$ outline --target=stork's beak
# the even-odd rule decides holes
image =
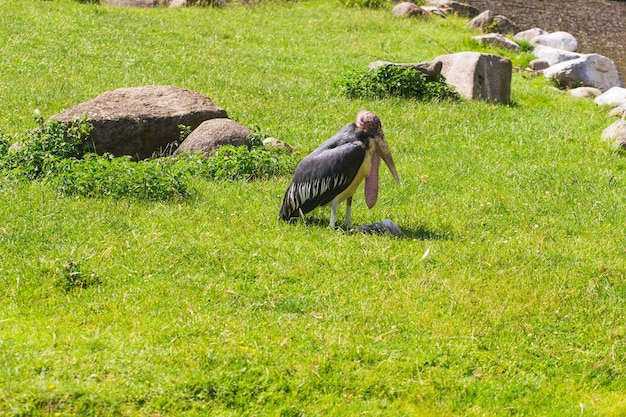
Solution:
[[[388,167],[397,184],[400,185],[400,182],[392,156],[381,129],[381,131],[376,137],[376,141],[377,145],[376,150],[372,158],[372,165],[370,173],[365,182],[365,194],[367,207],[371,208],[376,204],[378,193],[378,185],[379,175],[380,159],[382,159]]]
[[[384,134],[382,133],[376,138],[378,145],[379,154],[382,159],[388,167],[394,179],[399,186],[400,182],[392,156],[388,146],[385,140]]]

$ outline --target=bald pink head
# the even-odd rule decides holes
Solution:
[[[373,136],[377,136],[382,134],[382,129],[381,122],[377,115],[371,111],[363,110],[357,114],[356,124],[358,128],[366,131]]]

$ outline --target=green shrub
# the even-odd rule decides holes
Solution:
[[[174,160],[167,158],[161,158],[136,162],[129,157],[113,157],[110,153],[100,156],[93,154],[87,154],[83,159],[69,158],[56,161],[52,174],[46,177],[45,181],[54,189],[66,195],[78,195],[90,197],[112,197],[117,198],[126,197],[150,200],[167,200],[177,198],[183,198],[189,195],[189,187],[186,174],[175,166]]]
[[[257,132],[250,136],[251,148],[226,146],[219,148],[212,157],[207,158],[197,155],[175,158],[168,157],[191,130],[182,125],[179,141],[173,143],[171,148],[155,154],[154,158],[137,162],[128,157],[115,158],[112,154],[98,155],[89,152],[88,139],[91,126],[85,119],[66,125],[58,121],[43,122],[42,118],[37,116],[38,127],[22,137],[15,149],[11,149],[7,138],[0,133],[0,175],[19,179],[42,180],[52,188],[65,195],[78,195],[92,197],[135,198],[149,200],[166,200],[186,197],[190,194],[189,177],[194,175],[212,179],[241,180],[264,179],[292,172],[296,165],[293,157],[280,150],[263,147],[262,140],[265,136]]]
[[[0,165],[0,172],[9,172],[14,176],[35,179],[48,174],[53,168],[56,161],[61,159],[81,157],[84,153],[90,151],[91,147],[87,141],[92,126],[86,120],[74,121],[67,125],[55,119],[45,124],[41,116],[35,115],[38,126],[23,137],[18,139],[17,144],[12,148],[7,147],[8,141],[3,138],[3,145],[0,145],[0,157],[2,161]]]
[[[292,173],[296,165],[294,157],[279,149],[269,149],[260,144],[256,144],[252,141],[253,145],[250,150],[245,146],[223,146],[217,149],[212,157],[206,158],[198,154],[182,155],[178,158],[178,164],[192,175],[218,180],[250,180],[267,179],[273,177]]]
[[[351,98],[386,98],[393,97],[410,98],[420,100],[432,100],[437,101],[447,99],[456,100],[460,98],[454,89],[445,82],[445,78],[441,74],[433,81],[429,81],[426,75],[411,67],[406,67],[389,65],[379,67],[373,70],[356,70],[343,77],[338,83],[342,93]]]

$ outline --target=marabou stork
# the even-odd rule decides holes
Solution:
[[[380,158],[386,163],[396,182],[400,184],[398,175],[378,117],[372,111],[362,111],[357,114],[356,122],[347,124],[334,136],[324,142],[315,150],[303,159],[297,167],[290,185],[286,191],[280,211],[280,217],[287,222],[309,212],[319,206],[331,204],[330,228],[335,228],[336,211],[340,202],[347,200],[346,219],[345,223],[348,230],[351,226],[351,209],[352,197],[363,179],[365,179],[365,192],[367,207],[372,208],[377,201]]]

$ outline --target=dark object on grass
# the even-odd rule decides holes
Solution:
[[[388,219],[386,219],[379,222],[360,226],[357,230],[364,233],[379,234],[389,235],[399,237],[405,236],[400,228],[392,221]]]

